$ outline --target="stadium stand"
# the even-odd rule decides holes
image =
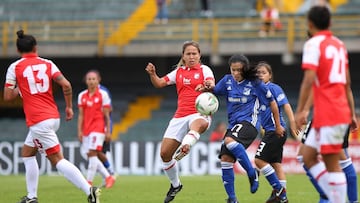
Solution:
[[[105,20],[124,19],[128,17],[139,4],[143,0],[103,0],[99,1],[93,0],[66,0],[62,1],[52,0],[34,0],[30,1],[24,0],[2,0],[0,4],[0,20],[5,21],[47,21],[82,20]]]

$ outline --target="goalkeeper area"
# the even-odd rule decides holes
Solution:
[[[108,189],[102,188],[101,203],[123,202],[134,203],[158,203],[163,201],[170,184],[168,180],[165,176],[118,176],[116,182],[112,188]],[[209,176],[185,176],[181,177],[182,184],[184,185],[183,189],[172,202],[177,203],[189,203],[193,202],[200,203],[219,203],[224,202],[227,197],[222,183],[221,176],[213,175]],[[85,194],[67,181],[63,176],[48,176],[44,175],[40,176],[38,194],[39,202],[53,203],[72,202],[87,202]],[[319,197],[305,174],[292,174],[287,176],[287,190],[288,198],[291,203],[304,203],[317,202]],[[254,194],[250,194],[249,183],[247,176],[238,174],[235,179],[236,191],[239,202],[254,203],[265,202],[272,190],[269,184],[261,174],[260,178],[260,186],[258,191]],[[26,195],[25,176],[19,175],[17,176],[1,176],[1,202],[17,202],[22,196]],[[101,178],[97,176],[93,184],[101,184]],[[359,180],[358,187],[360,188]]]

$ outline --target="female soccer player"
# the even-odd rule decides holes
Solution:
[[[78,138],[81,143],[82,141],[82,146],[88,157],[88,164],[87,181],[92,185],[97,169],[105,179],[105,187],[109,188],[113,186],[115,179],[107,170],[98,157],[102,155],[102,149],[104,141],[110,141],[111,137],[111,125],[110,121],[111,101],[108,93],[99,87],[100,77],[98,72],[94,70],[89,70],[85,77],[85,81],[87,85],[87,89],[79,93],[78,100],[79,115],[78,116]]]
[[[174,116],[169,123],[164,135],[161,145],[160,155],[163,162],[163,168],[171,183],[169,190],[164,201],[166,203],[172,201],[177,193],[183,188],[179,178],[177,162],[179,160],[189,153],[190,148],[195,144],[200,137],[200,134],[204,133],[210,126],[212,117],[201,115],[195,110],[195,101],[197,96],[204,91],[210,91],[215,84],[214,76],[212,71],[208,66],[201,64],[200,58],[201,56],[199,44],[193,41],[188,41],[183,44],[181,61],[175,69],[163,77],[159,77],[156,72],[155,66],[149,62],[145,69],[149,75],[152,83],[156,88],[162,88],[171,85],[176,85],[177,92],[178,96],[177,109]]]
[[[249,61],[244,55],[232,55],[228,62],[231,74],[225,75],[216,85],[214,89],[215,95],[227,96],[228,128],[221,149],[219,156],[221,160],[222,176],[224,187],[228,196],[227,203],[237,203],[234,185],[234,175],[233,166],[236,160],[239,161],[240,165],[245,169],[248,175],[250,183],[250,189],[251,193],[255,193],[259,187],[258,173],[251,163],[245,151],[257,136],[260,125],[258,120],[259,102],[263,104],[268,104],[274,116],[276,126],[275,133],[281,137],[284,133],[284,129],[280,123],[279,113],[277,105],[271,93],[262,81],[258,79],[255,67],[250,66]]]
[[[96,187],[92,187],[85,179],[79,169],[63,157],[60,144],[56,133],[60,124],[60,116],[52,92],[52,81],[56,82],[62,88],[66,104],[66,120],[70,120],[73,118],[72,99],[72,88],[70,83],[62,74],[58,68],[52,61],[42,58],[37,55],[37,43],[35,38],[31,35],[27,35],[21,30],[16,33],[18,37],[16,43],[17,48],[22,58],[11,64],[7,71],[4,92],[4,100],[9,101],[14,99],[20,94],[23,100],[26,123],[29,128],[29,131],[22,149],[22,156],[24,161],[27,190],[28,194],[21,199],[20,203],[25,203],[29,202],[34,203],[38,202],[37,194],[38,184],[39,169],[36,157],[37,152],[44,153],[53,166],[67,178],[73,184],[84,191],[88,196],[88,202],[93,203],[99,203],[100,190]]]
[[[270,198],[265,202],[267,203],[284,202],[282,203],[288,202],[286,194],[286,177],[281,165],[283,150],[283,146],[287,138],[286,134],[279,136],[275,134],[275,124],[272,118],[272,113],[267,105],[264,105],[260,110],[261,125],[265,132],[259,145],[255,157],[255,163],[272,187],[273,189]],[[269,89],[276,100],[279,110],[281,124],[285,130],[286,128],[286,123],[282,115],[283,109],[289,119],[291,133],[296,137],[297,131],[293,111],[284,92],[280,86],[272,82],[273,75],[271,66],[265,62],[260,62],[257,66],[257,72],[259,77],[266,85]]]

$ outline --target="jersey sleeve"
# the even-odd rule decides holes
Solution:
[[[83,107],[82,100],[83,94],[84,96],[85,91],[83,91],[79,93],[78,98],[78,102],[77,103],[79,108],[82,107]]]
[[[217,95],[226,95],[227,93],[226,85],[228,80],[229,82],[229,78],[228,75],[226,75],[219,81],[218,81],[214,88],[213,93]]]
[[[15,65],[13,64],[11,65],[10,65],[8,69],[6,74],[5,87],[7,88],[14,89],[16,86],[16,82]]]
[[[176,82],[176,76],[178,68],[181,68],[179,67],[175,69],[169,73],[165,76],[164,77],[164,78],[167,83],[167,84],[171,85],[169,84],[175,84]]]
[[[274,97],[275,98],[278,105],[278,106],[282,106],[289,103],[286,95],[283,90],[279,85],[273,84],[272,88],[270,89]]]
[[[318,67],[319,63],[320,53],[320,49],[318,44],[318,40],[314,40],[314,38],[312,38],[305,43],[303,49],[302,64],[302,68],[305,69],[311,69],[315,70]]]
[[[214,76],[213,72],[210,67],[206,66],[207,65],[202,65],[203,70],[204,80],[214,80]]]
[[[256,88],[256,90],[257,96],[261,104],[267,104],[274,100],[274,97],[269,89],[264,83],[260,82],[255,86]]]
[[[102,90],[101,89],[102,101],[102,106],[105,107],[111,107],[111,100],[108,93],[106,91]]]

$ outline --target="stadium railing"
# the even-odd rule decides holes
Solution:
[[[201,42],[202,41],[210,42],[213,50],[217,50],[221,42],[235,40],[259,40],[258,34],[262,21],[257,17],[240,17],[238,18],[188,19],[171,19],[167,25],[161,25],[149,24],[146,29],[138,34],[136,38],[128,43],[153,44],[159,42],[182,42],[191,39]],[[112,44],[106,43],[106,41],[117,28],[121,25],[122,21],[114,20],[105,20],[97,21],[24,21],[4,22],[0,23],[0,32],[1,56],[5,57],[8,55],[10,46],[14,46],[16,39],[16,31],[21,28],[37,37],[38,41],[42,44],[54,45],[59,44],[76,44],[80,46],[83,44],[89,44],[97,46],[97,55],[102,56],[107,46],[117,46]],[[283,29],[265,39],[271,40],[275,40],[279,39],[287,41],[287,49],[291,52],[295,41],[306,39],[306,20],[304,16],[294,15],[281,16],[281,21],[283,25]],[[360,15],[335,15],[333,18],[332,30],[338,36],[342,38],[356,38],[360,36]]]

